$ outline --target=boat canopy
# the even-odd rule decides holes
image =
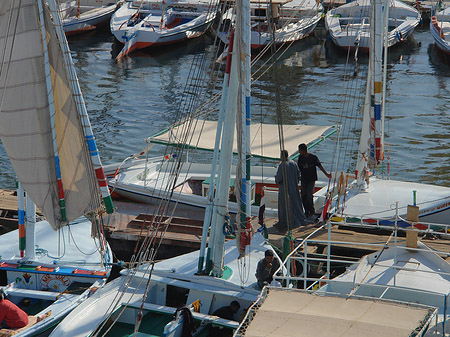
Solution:
[[[253,315],[251,322],[245,321],[235,335],[249,337],[260,336],[266,337],[273,336],[314,336],[318,337],[325,336],[383,336],[387,337],[408,336],[423,336],[432,320],[437,316],[437,308],[397,301],[387,301],[377,300],[366,297],[355,297],[321,296],[297,290],[278,288],[270,288],[262,304]]]
[[[209,151],[213,151],[217,125],[216,121],[197,120],[189,120],[189,138],[187,141],[185,135],[188,127],[185,122],[177,125],[148,138],[147,142],[172,146],[185,145],[189,147]],[[300,125],[283,125],[284,146],[291,155],[297,153],[299,144],[304,143],[310,148],[335,133],[337,129],[336,126],[324,126],[306,125],[302,124]],[[250,128],[251,141],[250,139],[252,156],[277,161],[280,159],[280,148],[278,124],[252,124]],[[233,145],[233,153],[237,153],[236,134]]]

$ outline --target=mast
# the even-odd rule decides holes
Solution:
[[[385,28],[387,24],[388,12],[383,12],[383,8],[388,11],[388,2],[383,0],[376,0],[372,2],[371,13],[371,34],[369,54],[369,61],[367,79],[367,83],[363,113],[363,117],[358,156],[356,168],[357,187],[362,187],[367,176],[366,172],[369,166],[378,165],[384,158],[384,106],[385,78],[382,71],[383,48],[387,35]]]
[[[198,265],[198,272],[200,273],[203,269],[205,258],[206,243],[208,235],[208,230],[211,224],[211,217],[213,212],[214,202],[214,195],[216,183],[216,172],[219,155],[219,147],[222,133],[224,117],[226,108],[226,103],[228,99],[229,85],[229,79],[233,49],[234,35],[234,31],[232,30],[228,47],[228,53],[226,62],[226,66],[223,83],[222,95],[220,104],[220,108],[218,116],[218,122],[216,132],[215,144],[211,172],[210,186],[208,193],[207,205],[205,211],[204,222],[202,232],[202,237]],[[208,252],[207,261],[211,261],[206,266],[206,270],[210,271],[212,267],[212,261],[210,256],[211,252],[208,248]],[[215,227],[211,227],[211,239],[214,235]],[[220,176],[220,166],[219,168],[219,172],[218,176]]]
[[[375,11],[374,15],[375,19],[374,25],[375,29],[374,35],[375,35],[373,56],[374,56],[374,65],[373,85],[374,97],[373,118],[374,122],[373,125],[374,139],[375,141],[374,146],[375,158],[377,165],[384,159],[384,151],[383,128],[384,111],[382,111],[382,102],[383,98],[382,91],[383,86],[382,85],[382,54],[384,38],[383,39],[384,27],[384,18],[382,4],[382,0],[375,0]]]
[[[250,107],[251,81],[251,16],[250,0],[241,0],[241,6],[242,10],[241,14],[242,22],[241,28],[242,32],[241,46],[242,46],[241,52],[245,55],[242,64],[241,75],[242,95],[243,101],[241,105],[246,110],[241,112],[242,124],[243,131],[242,136],[242,146],[241,167],[245,172],[245,176],[242,176],[241,191],[241,228],[244,232],[241,235],[239,245],[241,257],[245,252],[245,247],[250,244],[251,234],[251,184],[250,167],[251,163],[250,136],[251,111]]]
[[[75,102],[78,108],[77,110],[83,127],[84,136],[90,152],[90,156],[105,207],[108,214],[113,213],[113,203],[109,191],[105,174],[103,169],[95,139],[87,112],[86,106],[83,98],[70,52],[62,26],[61,19],[54,0],[49,0],[48,3],[55,25],[55,29],[59,42],[61,48],[63,52],[65,65],[66,65],[69,77],[69,84],[72,91]]]
[[[26,194],[26,227],[25,231],[26,235],[25,250],[25,257],[29,260],[34,260],[36,256],[35,242],[36,240],[35,226],[36,220],[36,206],[27,193]]]
[[[212,274],[217,277],[221,277],[223,273],[224,257],[224,248],[225,236],[223,231],[223,227],[228,213],[229,186],[230,182],[233,156],[233,144],[237,110],[240,98],[240,83],[239,79],[241,64],[242,47],[241,38],[242,34],[240,13],[242,9],[241,0],[236,1],[237,14],[236,27],[230,75],[229,90],[226,107],[226,114],[224,120],[222,141],[221,142],[219,166],[221,170],[221,174],[218,178],[217,190],[214,205],[212,220],[212,233],[215,233],[210,238],[210,244],[208,248],[211,261],[207,261],[207,265],[212,265]]]
[[[19,250],[20,256],[22,259],[25,255],[26,236],[25,229],[25,223],[24,194],[24,190],[22,185],[19,181],[18,183],[17,192],[18,214],[18,219],[19,241]]]

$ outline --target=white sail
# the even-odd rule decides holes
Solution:
[[[67,72],[63,62],[62,52],[47,8],[44,6],[45,33],[46,41],[42,41],[38,8],[35,0],[25,0],[18,2],[10,0],[0,2],[0,58],[1,62],[0,83],[0,136],[19,180],[28,194],[55,229],[64,224],[60,206],[60,198],[55,160],[55,155],[59,155],[61,178],[65,206],[66,220],[70,221],[88,212],[98,209],[100,205],[99,191],[88,149],[86,144],[73,94],[70,89]],[[43,42],[47,45],[51,81],[46,80],[44,48]],[[52,148],[51,113],[55,113],[55,129],[57,153]],[[46,85],[51,82],[50,91]]]

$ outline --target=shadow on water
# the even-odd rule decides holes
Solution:
[[[442,73],[443,74],[450,75],[449,71],[450,69],[450,55],[447,54],[443,52],[437,47],[435,43],[429,45],[427,50],[430,62],[436,69],[441,71]]]

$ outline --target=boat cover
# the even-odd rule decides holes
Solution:
[[[194,148],[213,151],[217,125],[217,121],[209,121],[194,119],[165,130],[149,138],[150,143],[156,143],[176,146],[182,144]],[[251,140],[251,152],[254,157],[258,157],[275,160],[280,160],[280,146],[278,124],[252,124],[250,128]],[[325,138],[335,132],[336,128],[332,126],[298,125],[283,125],[284,148],[288,150],[291,155],[295,153],[298,149],[298,145],[302,143],[309,144],[322,137]],[[237,149],[236,134],[233,145],[233,152],[237,154]],[[189,128],[189,135],[187,140],[186,133]],[[323,135],[328,131],[327,135]]]
[[[243,333],[241,326],[237,336],[257,337],[274,336],[294,337],[311,336],[317,337],[340,336],[362,336],[366,337],[379,336],[387,337],[421,335],[426,329],[427,325],[436,313],[436,308],[422,306],[410,305],[400,302],[388,302],[365,298],[348,298],[333,296],[323,296],[315,295],[302,291],[279,288],[271,288],[268,292],[261,307],[257,310],[252,320]]]

